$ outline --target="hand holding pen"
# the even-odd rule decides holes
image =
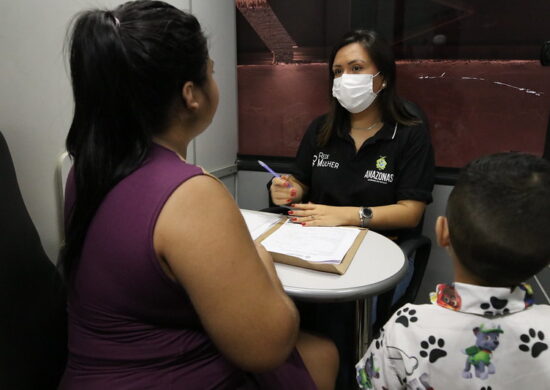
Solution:
[[[263,168],[274,176],[270,189],[270,193],[272,200],[275,205],[281,206],[290,204],[300,200],[298,197],[300,190],[298,192],[299,186],[293,184],[290,178],[290,175],[281,175],[272,170],[268,165],[258,159],[258,162]]]

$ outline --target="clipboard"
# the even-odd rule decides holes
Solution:
[[[360,231],[353,243],[341,262],[339,264],[321,263],[312,262],[296,257],[275,252],[270,252],[275,262],[286,264],[313,270],[343,275],[349,267],[358,249],[367,233],[368,229],[355,227],[348,227],[351,229],[358,229]],[[258,237],[255,241],[260,243],[284,224],[287,218],[282,218],[279,222]]]

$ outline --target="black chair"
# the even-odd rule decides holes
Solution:
[[[376,311],[376,322],[372,325],[375,332],[384,325],[394,312],[400,307],[407,303],[413,303],[415,300],[422,282],[429,258],[432,244],[430,239],[421,233],[424,220],[424,215],[419,224],[412,234],[398,243],[404,254],[406,259],[413,257],[414,266],[414,270],[411,281],[404,294],[394,305],[391,304],[395,293],[395,289],[390,290],[378,296]],[[404,105],[409,112],[422,120],[429,132],[429,124],[425,113],[415,104],[409,101],[404,101]]]
[[[395,289],[392,289],[378,296],[376,308],[376,321],[373,325],[373,331],[376,333],[399,308],[407,303],[413,303],[417,297],[418,291],[422,283],[423,278],[428,262],[431,250],[431,240],[423,235],[419,234],[401,241],[399,245],[404,254],[406,260],[413,255],[414,269],[411,281],[403,296],[392,305]]]
[[[25,206],[18,184],[11,156],[5,139],[0,132],[0,302],[0,389],[56,389],[58,385],[65,366],[67,351],[66,296],[59,273],[44,251],[38,234]]]

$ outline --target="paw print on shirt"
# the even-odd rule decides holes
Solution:
[[[410,308],[406,307],[397,311],[397,318],[394,322],[399,323],[408,328],[409,324],[410,323],[415,322],[419,319],[415,316],[417,310],[413,309],[409,310],[409,309]]]
[[[437,339],[432,334],[428,339],[421,342],[420,345],[422,348],[419,355],[425,358],[428,357],[430,363],[435,363],[439,359],[446,356],[447,352],[441,348],[446,344],[442,338]]]
[[[483,386],[480,390],[492,390],[492,387],[490,386],[486,386],[488,387]]]
[[[384,329],[382,326],[375,334],[374,337],[374,344],[377,350],[383,347],[383,343]]]
[[[527,334],[521,334],[520,339],[524,344],[519,344],[519,349],[524,352],[529,352],[530,350],[532,358],[537,358],[541,353],[548,349],[548,345],[543,341],[545,337],[544,333],[541,331],[537,332],[534,328],[530,328]]]
[[[509,313],[509,309],[506,306],[509,300],[505,299],[500,299],[491,295],[489,302],[485,302],[480,304],[481,309],[485,310],[484,314],[488,316],[497,316],[507,314]]]

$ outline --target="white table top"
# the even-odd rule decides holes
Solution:
[[[392,288],[406,273],[407,265],[403,252],[395,243],[382,235],[369,230],[366,235],[353,260],[344,275],[340,275],[306,269],[289,265],[276,263],[276,270],[285,290],[289,295],[303,300],[320,301],[349,301],[379,294]]]

